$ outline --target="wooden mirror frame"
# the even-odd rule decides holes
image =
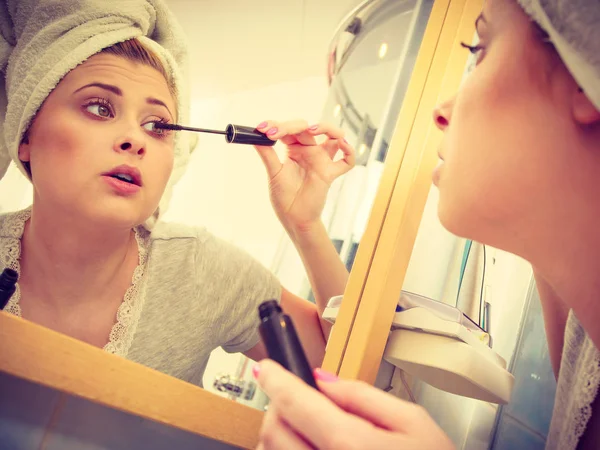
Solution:
[[[347,379],[359,379],[373,384],[376,378],[425,205],[432,181],[431,175],[438,159],[437,153],[443,134],[436,130],[432,118],[432,111],[438,102],[455,94],[463,77],[469,54],[459,45],[461,41],[471,42],[474,35],[474,22],[482,10],[483,0],[435,0],[399,117],[367,228],[362,238],[340,310],[328,344],[324,365],[325,369]]]

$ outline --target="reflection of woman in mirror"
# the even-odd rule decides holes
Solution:
[[[154,122],[186,123],[185,90],[180,68],[185,62],[178,27],[162,2],[138,0],[120,3],[118,17],[111,2],[60,2],[36,0],[9,2],[10,20],[0,37],[8,100],[4,121],[5,138],[0,154],[6,162],[11,158],[34,185],[33,205],[25,210],[0,216],[0,253],[2,266],[18,270],[20,277],[16,293],[7,306],[6,311],[185,380],[200,385],[210,352],[220,346],[230,352],[242,352],[257,360],[267,356],[258,336],[258,304],[275,297],[294,319],[311,364],[321,365],[329,329],[319,318],[326,301],[344,286],[347,274],[319,219],[330,183],[353,166],[353,152],[340,130],[323,125],[310,127],[305,122],[266,122],[259,127],[273,139],[285,142],[289,156],[281,163],[271,146],[257,149],[268,170],[273,207],[304,259],[314,289],[317,305],[299,298],[282,288],[275,277],[248,255],[201,229],[156,222],[164,196],[185,165],[189,151],[183,136],[153,127]],[[343,160],[332,161],[338,149],[344,153]],[[323,144],[316,143],[318,135],[326,138]]]
[[[551,361],[558,380],[554,412],[546,446],[551,449],[600,449],[600,402],[597,398],[600,375],[600,278],[598,259],[600,254],[600,43],[600,2],[583,0],[488,0],[476,25],[481,42],[470,50],[477,54],[477,66],[453,99],[439,106],[434,113],[435,123],[445,133],[440,155],[444,162],[433,178],[440,191],[439,216],[444,227],[456,234],[512,252],[532,262],[542,304]],[[264,448],[409,449],[451,449],[452,444],[422,408],[395,398],[362,383],[338,380],[317,370],[321,394],[309,388],[268,360],[256,369],[260,383],[272,400],[262,431]]]

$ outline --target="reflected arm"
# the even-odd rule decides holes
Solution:
[[[316,305],[295,295],[284,289],[282,291],[281,304],[283,311],[291,316],[308,359],[312,367],[320,367],[324,356],[326,342],[331,330],[332,325],[321,318],[328,301],[331,297],[343,294],[348,278],[348,273],[329,237],[323,224],[320,220],[314,227],[300,232],[290,233],[306,269],[316,301]],[[256,361],[267,357],[266,350],[260,341],[256,346],[243,354]]]
[[[349,274],[327,233],[326,229],[321,220],[309,229],[290,233],[293,242],[300,255],[307,273],[315,298],[319,317],[322,317],[323,312],[330,298],[344,293]],[[326,341],[333,326],[328,322],[321,320],[321,325]]]
[[[320,367],[323,361],[325,350],[325,341],[315,305],[283,289],[281,299],[281,304],[283,311],[291,317],[308,360],[312,368]],[[254,347],[243,354],[257,362],[268,357],[264,344],[260,340]]]

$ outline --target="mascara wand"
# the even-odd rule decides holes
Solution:
[[[273,146],[276,141],[271,140],[267,135],[259,131],[255,128],[229,124],[227,126],[225,131],[197,128],[174,124],[155,122],[154,124],[154,128],[159,129],[165,129],[179,131],[190,131],[207,133],[224,135],[226,139],[227,143],[267,146]]]

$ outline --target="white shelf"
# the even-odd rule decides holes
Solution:
[[[388,341],[384,352],[383,359],[427,383],[443,391],[492,403],[504,404],[509,403],[514,382],[514,376],[506,370],[506,361],[490,348],[486,343],[489,337],[486,333],[465,327],[460,321],[463,314],[456,310],[460,316],[451,320],[443,319],[439,311],[423,307],[413,307],[408,309],[395,313]],[[323,314],[323,319],[335,323],[342,299],[339,295],[331,299]]]
[[[462,396],[499,404],[509,403],[514,382],[513,374],[483,355],[472,346],[458,339],[447,336],[405,329],[399,329],[391,332],[384,354],[384,359],[412,375],[441,390]]]

